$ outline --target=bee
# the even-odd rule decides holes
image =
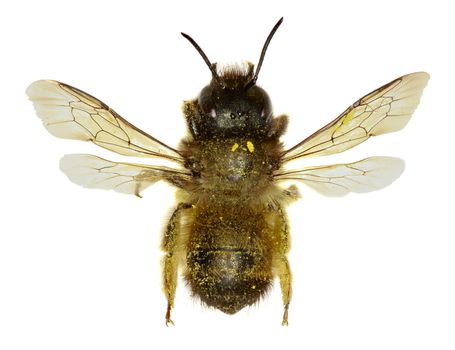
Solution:
[[[282,295],[283,308],[282,325],[288,325],[288,312],[292,294],[292,274],[287,256],[290,245],[290,233],[286,207],[300,197],[295,183],[286,189],[281,184],[287,180],[302,183],[327,196],[341,196],[351,192],[361,193],[382,189],[399,177],[404,169],[404,161],[391,157],[370,157],[353,163],[292,168],[292,161],[309,157],[330,155],[348,150],[374,136],[397,131],[405,126],[416,108],[429,77],[425,72],[412,73],[393,80],[356,101],[335,119],[291,148],[285,149],[280,139],[288,126],[288,115],[274,116],[270,99],[265,90],[256,84],[266,51],[273,36],[283,21],[281,17],[267,37],[256,68],[251,62],[220,67],[211,62],[195,41],[187,34],[181,33],[197,50],[211,71],[211,80],[195,99],[183,103],[183,112],[189,133],[175,149],[167,145],[128,122],[102,101],[72,86],[54,80],[42,80],[32,83],[26,91],[45,127],[52,135],[62,138],[88,141],[121,155],[168,160],[175,166],[147,165],[110,161],[93,155],[81,154],[65,155],[60,162],[60,167],[70,180],[85,187],[107,189],[138,196],[148,187],[161,179],[175,187],[177,203],[165,228],[162,240],[163,260],[163,289],[167,302],[165,325],[173,324],[171,316],[180,271],[192,294],[206,305],[231,315],[256,302],[271,288],[275,276],[279,279]]]

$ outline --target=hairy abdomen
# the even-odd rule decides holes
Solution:
[[[223,208],[223,210],[208,210],[197,215],[190,233],[187,250],[187,270],[185,274],[185,278],[194,295],[198,297],[206,304],[229,314],[235,313],[243,308],[256,302],[268,289],[272,284],[271,257],[271,250],[268,243],[266,225],[262,214],[248,212],[246,208]]]

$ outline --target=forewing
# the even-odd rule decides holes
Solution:
[[[299,181],[312,188],[323,195],[330,196],[342,196],[352,192],[361,193],[373,191],[381,189],[389,185],[400,176],[404,169],[404,161],[398,158],[388,157],[370,157],[357,162],[346,164],[338,164],[334,165],[302,168],[304,169],[277,172],[274,177],[275,181],[292,180]]]
[[[316,132],[300,143],[283,153],[283,162],[302,157],[329,155],[341,152],[362,143],[370,137],[400,130],[407,124],[412,114],[418,105],[422,92],[430,76],[424,72],[418,72],[403,76],[383,86],[358,100],[336,119]]]
[[[84,187],[101,189],[114,190],[121,193],[132,194],[139,196],[141,191],[160,180],[168,180],[176,182],[191,181],[191,174],[171,168],[159,166],[151,166],[136,164],[112,162],[96,156],[85,154],[70,154],[63,157],[60,162],[60,168],[68,177],[73,182]]]
[[[55,136],[62,138],[91,141],[100,146],[123,155],[141,157],[160,157],[180,162],[184,161],[177,151],[159,141],[131,124],[120,116],[113,110],[101,101],[90,95],[78,89],[57,81],[47,80],[40,80],[31,84],[27,89],[26,93],[34,105],[38,116],[42,119],[44,125],[49,132]]]

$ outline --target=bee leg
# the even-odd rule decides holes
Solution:
[[[284,310],[282,321],[283,326],[288,326],[288,312],[292,294],[292,276],[289,263],[287,256],[290,247],[289,234],[289,229],[286,215],[280,206],[278,206],[273,210],[274,222],[273,228],[274,232],[274,237],[276,237],[276,243],[278,247],[273,260],[273,267],[275,273],[279,278],[282,295]]]
[[[292,287],[291,285],[292,281],[292,277],[289,264],[287,257],[283,255],[279,260],[280,260],[276,265],[278,272],[278,276],[280,281],[280,285],[282,293],[282,297],[284,309],[282,320],[282,325],[287,327],[288,323],[288,312],[292,294]]]
[[[178,275],[179,255],[176,250],[180,228],[181,210],[191,208],[191,204],[179,203],[177,207],[172,214],[170,218],[164,234],[161,249],[166,252],[163,261],[164,268],[163,269],[163,289],[168,303],[165,318],[166,322],[166,326],[173,325],[174,324],[171,318],[171,310],[174,306],[174,301],[177,284]]]

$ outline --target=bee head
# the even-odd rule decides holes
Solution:
[[[181,33],[198,51],[206,63],[212,73],[212,79],[209,85],[203,88],[198,98],[198,113],[189,117],[190,128],[194,137],[209,138],[243,136],[260,137],[266,135],[270,130],[272,118],[272,112],[271,103],[267,93],[263,89],[256,85],[257,78],[268,46],[274,34],[282,22],[282,17],[272,29],[263,47],[256,71],[252,63],[248,62],[242,65],[235,65],[227,66],[218,72],[216,63],[212,64],[198,44],[187,34]]]
[[[267,94],[263,89],[256,85],[249,85],[253,77],[254,64],[248,63],[242,66],[238,65],[228,66],[221,71],[217,78],[212,78],[210,84],[203,88],[198,97],[198,104],[200,111],[199,118],[195,119],[194,127],[198,127],[199,134],[203,134],[209,138],[219,137],[252,136],[250,137],[266,135],[270,126],[272,117],[271,103]]]

